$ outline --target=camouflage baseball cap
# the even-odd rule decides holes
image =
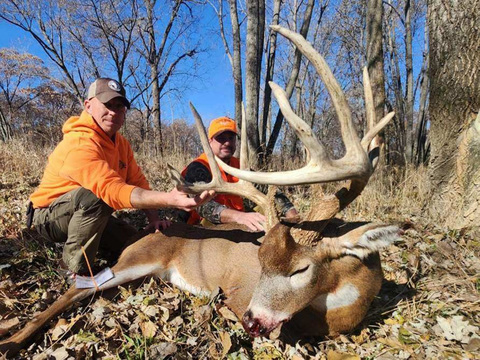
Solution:
[[[130,107],[130,103],[125,96],[126,95],[124,87],[120,83],[113,79],[107,78],[98,78],[91,84],[88,90],[88,95],[87,97],[89,100],[95,97],[102,103],[106,103],[114,98],[121,98],[124,102],[128,109]]]

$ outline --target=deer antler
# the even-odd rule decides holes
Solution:
[[[214,190],[218,193],[225,193],[232,194],[247,198],[262,208],[267,219],[264,230],[268,231],[278,220],[273,202],[266,195],[261,192],[250,182],[240,179],[235,183],[229,183],[223,180],[217,160],[224,165],[228,166],[214,155],[210,146],[203,122],[195,107],[190,103],[191,110],[193,114],[204,152],[206,153],[212,174],[212,179],[210,183],[197,183],[193,184],[186,182],[177,170],[168,164],[171,178],[177,183],[177,188],[188,193],[199,193],[205,190]],[[240,169],[245,169],[247,165],[248,154],[246,139],[247,140],[244,110],[242,106],[242,116]]]
[[[270,82],[269,84],[284,116],[306,148],[308,155],[307,164],[300,169],[280,172],[254,172],[246,170],[244,165],[239,169],[230,166],[213,156],[200,116],[191,105],[204,148],[212,168],[213,180],[208,184],[186,184],[177,172],[176,180],[184,191],[195,193],[208,189],[213,189],[220,193],[229,193],[246,197],[268,210],[269,228],[275,220],[271,215],[274,212],[265,195],[258,191],[251,183],[274,185],[292,185],[326,183],[348,180],[334,195],[324,195],[317,187],[313,196],[315,200],[303,222],[291,231],[297,242],[304,244],[310,244],[321,239],[321,233],[330,220],[340,211],[350,204],[364,189],[378,162],[379,146],[377,135],[395,115],[392,111],[376,124],[373,100],[373,96],[367,69],[363,70],[368,131],[361,141],[355,131],[349,106],[344,93],[324,59],[301,35],[276,25],[271,25],[272,29],[280,33],[294,43],[313,65],[324,83],[334,105],[340,125],[342,138],[346,149],[344,157],[337,159],[330,158],[324,147],[315,137],[311,128],[299,117],[294,112],[284,91],[277,84]],[[218,166],[212,166],[217,162],[226,172],[242,180],[237,183],[228,183],[223,181]],[[246,144],[245,123],[242,127],[242,153],[245,152]]]
[[[333,195],[322,195],[300,226],[292,230],[292,234],[298,242],[306,244],[311,243],[319,239],[321,232],[331,218],[348,205],[362,192],[374,170],[378,159],[378,144],[373,141],[377,135],[393,117],[394,113],[390,113],[376,124],[373,103],[373,96],[367,70],[364,70],[365,99],[367,115],[368,131],[361,141],[355,131],[349,106],[345,96],[333,74],[323,57],[301,35],[276,25],[271,25],[272,29],[280,33],[294,43],[313,65],[324,83],[334,105],[340,124],[342,137],[346,151],[344,156],[339,159],[330,159],[323,145],[316,139],[311,128],[300,118],[295,114],[284,91],[273,82],[269,83],[285,118],[293,129],[306,148],[309,160],[303,168],[296,170],[272,173],[266,172],[253,172],[241,169],[235,169],[225,164],[221,164],[225,171],[241,179],[261,184],[286,185],[312,184],[348,180],[347,184]]]

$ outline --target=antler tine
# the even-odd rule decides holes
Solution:
[[[351,152],[356,153],[361,144],[353,124],[349,105],[341,88],[325,60],[302,35],[277,25],[271,25],[270,27],[281,34],[295,44],[300,51],[312,64],[321,78],[330,96],[338,117],[347,154]]]
[[[196,125],[198,133],[200,137],[201,143],[204,151],[207,156],[210,165],[212,176],[212,182],[219,184],[222,178],[220,170],[217,164],[216,165],[215,157],[209,143],[205,128],[201,117],[196,109],[193,104],[189,102],[190,107],[195,120]]]
[[[274,195],[275,191],[270,186],[268,193],[265,195],[266,201],[265,205],[262,206],[263,210],[266,220],[265,229],[269,229],[279,222],[279,216],[277,212],[274,200]],[[247,169],[248,155],[247,131],[246,118],[244,104],[242,101],[241,136],[240,153],[240,169],[244,170]],[[245,181],[240,179],[239,182],[243,182]],[[216,160],[221,161],[220,158]]]
[[[327,155],[323,146],[314,135],[312,129],[308,124],[295,114],[292,108],[285,92],[282,88],[272,81],[268,82],[272,90],[282,112],[282,113],[294,130],[309,153],[309,161],[313,163],[320,164],[324,162],[331,162]]]
[[[365,102],[365,106],[367,125],[367,129],[372,129],[376,123],[376,119],[374,103],[373,98],[373,93],[369,76],[367,67],[364,67],[363,70],[364,92]]]
[[[380,152],[375,150],[381,146],[380,142],[381,140],[377,135],[393,117],[395,113],[391,112],[384,117],[376,124],[376,118],[373,97],[373,93],[369,76],[367,67],[363,67],[364,90],[367,126],[367,132],[361,141],[362,148],[369,153],[369,157],[373,167],[376,168]]]
[[[242,113],[241,126],[241,134],[240,155],[240,169],[244,170],[247,169],[248,155],[247,131],[246,126],[246,117],[245,110],[243,102],[241,104]]]
[[[205,190],[214,190],[218,193],[225,193],[237,195],[242,197],[246,197],[264,209],[268,209],[268,204],[267,197],[253,186],[251,183],[241,180],[236,183],[229,183],[223,180],[219,167],[219,166],[215,160],[221,161],[214,156],[208,141],[208,138],[201,117],[191,102],[190,105],[191,109],[194,116],[197,128],[202,144],[204,150],[207,156],[211,170],[212,176],[212,181],[209,183],[198,183],[192,184],[185,181],[178,171],[169,165],[169,169],[172,180],[176,182],[178,188],[183,191],[194,194],[199,193]]]
[[[390,112],[384,117],[375,125],[370,129],[368,130],[367,134],[364,135],[361,142],[362,146],[365,150],[370,149],[371,151],[371,143],[372,141],[377,135],[390,121],[394,116],[396,112]]]

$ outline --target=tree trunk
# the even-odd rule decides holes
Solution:
[[[406,135],[405,122],[405,101],[402,89],[403,89],[396,40],[395,26],[393,24],[392,13],[389,20],[386,23],[387,30],[385,34],[386,38],[386,48],[388,53],[390,73],[392,78],[391,83],[392,91],[394,95],[395,103],[392,107],[395,109],[394,126],[397,140],[396,147],[392,146],[385,152],[389,162],[404,163]],[[397,16],[394,13],[393,17]]]
[[[230,14],[232,30],[233,44],[233,77],[234,81],[235,103],[235,118],[238,124],[241,126],[242,107],[241,109],[243,98],[242,73],[241,60],[241,47],[240,28],[238,18],[237,9],[237,5],[236,0],[229,0],[230,8]]]
[[[383,118],[385,110],[385,79],[384,66],[383,41],[383,32],[382,28],[383,16],[383,4],[382,0],[369,0],[367,6],[367,66],[373,92],[374,96],[374,101],[375,113],[377,121]],[[369,124],[370,127],[375,124]]]
[[[270,31],[269,43],[268,56],[266,64],[266,70],[264,88],[264,101],[262,115],[262,120],[260,126],[260,136],[261,144],[263,151],[266,145],[267,137],[267,132],[268,134],[270,129],[269,122],[270,115],[271,93],[271,89],[269,85],[269,81],[273,79],[275,60],[276,47],[277,33],[274,31]],[[277,25],[279,22],[281,0],[275,0],[273,12],[272,25]]]
[[[247,24],[246,47],[246,119],[249,153],[249,166],[255,168],[258,161],[257,155],[259,150],[260,143],[259,139],[258,122],[260,84],[261,64],[263,45],[263,32],[265,20],[264,5],[264,0],[252,0],[247,2]]]
[[[12,129],[1,108],[0,109],[0,140],[4,142],[6,142],[12,139],[13,135]]]
[[[414,100],[413,87],[413,66],[412,43],[412,37],[411,14],[412,12],[410,0],[406,0],[404,9],[405,19],[405,56],[406,78],[406,92],[405,96],[406,100],[405,107],[405,120],[406,142],[405,144],[406,148],[406,161],[411,163],[413,160],[413,107]]]
[[[478,227],[480,220],[480,120],[478,116],[480,104],[480,25],[480,0],[458,1],[428,0],[429,22],[430,63],[429,76],[431,82],[429,111],[431,123],[430,135],[431,145],[431,159],[429,171],[433,197],[430,208],[447,226],[460,227],[471,225]]]
[[[427,138],[427,104],[429,89],[429,84],[428,71],[429,65],[428,42],[428,24],[425,24],[425,32],[424,59],[421,73],[420,88],[420,99],[416,132],[416,142],[414,147],[415,151],[415,165],[418,166],[422,164],[426,164],[429,156],[429,142]]]

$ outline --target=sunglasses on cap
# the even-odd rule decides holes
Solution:
[[[233,133],[235,132],[225,131],[216,136],[214,136],[215,141],[220,142],[218,143],[232,142],[236,140],[237,138],[237,134]]]

